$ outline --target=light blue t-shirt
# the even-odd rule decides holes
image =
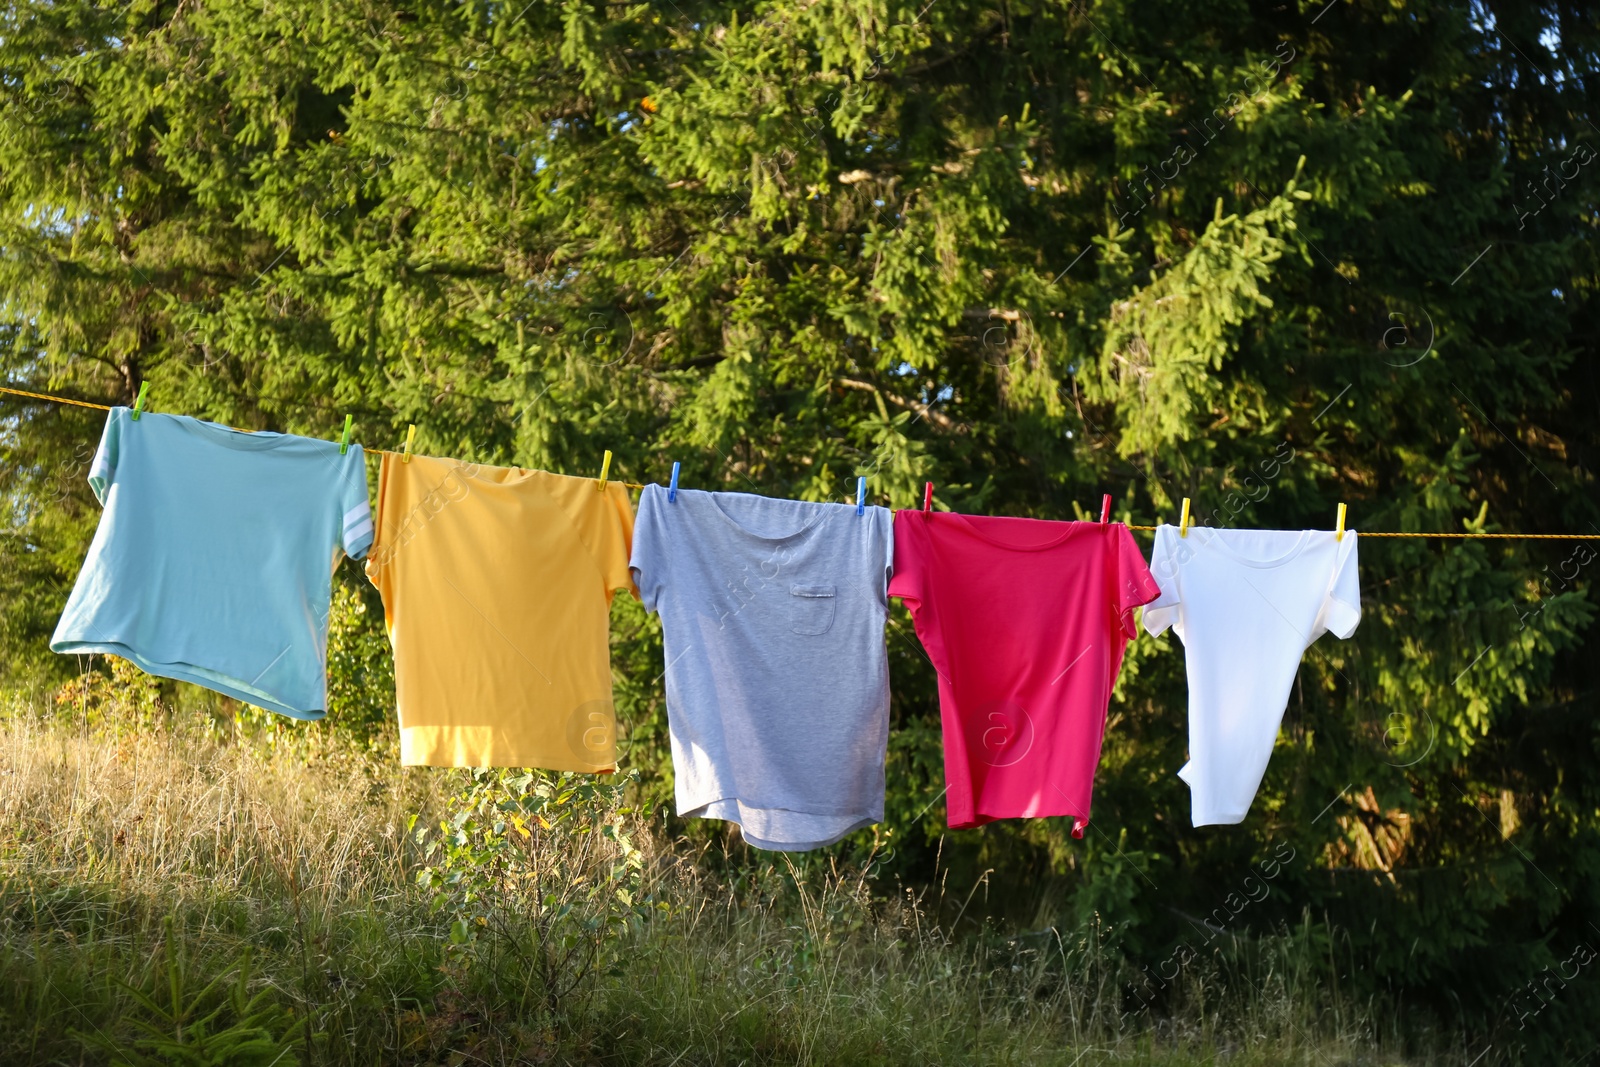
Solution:
[[[88,479],[105,510],[50,647],[58,653],[106,653],[124,657],[150,673],[187,681],[297,719],[316,720],[326,714],[325,658],[332,572],[343,553],[360,559],[373,539],[362,448],[354,444],[341,456],[338,443],[278,433],[247,433],[187,417],[147,413],[135,422],[126,406],[111,410]]]

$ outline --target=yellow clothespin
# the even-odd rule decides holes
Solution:
[[[414,424],[408,424],[408,432],[404,444],[402,452],[402,462],[409,463],[411,456],[415,433],[415,428]]]
[[[602,466],[597,487],[597,491],[604,491],[608,480],[609,470],[613,455],[611,450],[604,450]]]
[[[1337,514],[1336,541],[1342,541],[1342,536],[1345,531],[1346,515],[1347,508],[1345,503],[1341,502],[1338,506]]]
[[[1186,538],[1190,515],[1190,498],[1183,498],[1182,505],[1182,510],[1179,527],[1180,527],[1180,536]]]

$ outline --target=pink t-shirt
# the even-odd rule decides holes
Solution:
[[[1126,525],[978,516],[902,509],[894,518],[894,565],[888,593],[905,601],[938,676],[944,746],[949,826],[958,830],[1010,817],[1075,816],[1073,835],[1080,838],[1087,824],[1110,695],[1128,641],[1137,634],[1132,611],[1160,593]]]

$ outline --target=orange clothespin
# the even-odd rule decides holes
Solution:
[[[1187,528],[1189,523],[1191,500],[1187,497],[1182,500],[1182,509],[1179,527],[1181,537],[1187,538]]]
[[[1336,541],[1342,541],[1342,537],[1345,529],[1347,505],[1341,501],[1338,506],[1337,514],[1336,533]]]

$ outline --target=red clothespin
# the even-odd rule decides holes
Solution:
[[[1109,494],[1104,494],[1103,499],[1100,523],[1105,524],[1109,522],[1113,497]]]
[[[931,508],[934,485],[931,481],[925,482],[925,489],[923,505],[923,511],[927,513],[931,512]]]

